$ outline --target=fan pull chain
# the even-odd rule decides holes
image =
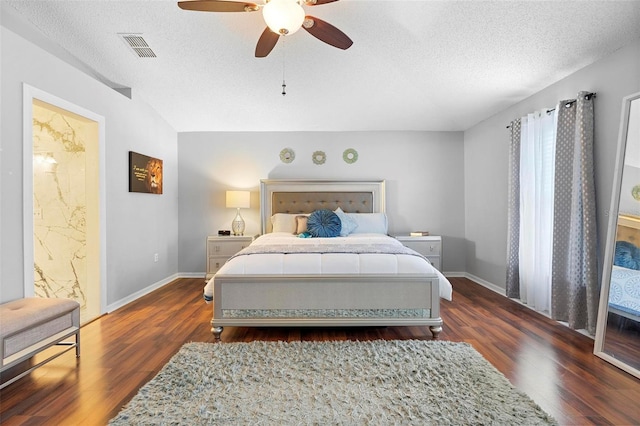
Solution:
[[[286,95],[286,91],[285,72],[285,41],[283,36],[282,49],[283,68],[283,75],[282,92],[282,96],[284,96]]]

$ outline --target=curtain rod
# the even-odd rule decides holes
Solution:
[[[596,93],[595,92],[592,92],[585,94],[584,97],[585,100],[589,100],[596,97]],[[567,101],[564,106],[567,108],[569,108],[576,102],[576,98],[571,100]],[[553,109],[549,109],[545,112],[548,114],[553,111],[557,108],[551,108]],[[509,125],[505,127],[508,129],[512,127]]]

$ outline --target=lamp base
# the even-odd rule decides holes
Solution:
[[[245,223],[240,213],[240,209],[238,207],[237,211],[237,215],[232,222],[232,227],[233,235],[238,236],[242,236],[244,232],[245,228]]]

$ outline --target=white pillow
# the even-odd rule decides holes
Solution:
[[[276,213],[271,218],[272,228],[272,232],[285,232],[293,234],[296,233],[297,227],[297,216],[302,216],[302,214],[298,214]],[[308,214],[303,215],[308,217]]]
[[[271,218],[272,228],[272,232],[285,232],[293,234],[296,230],[297,225],[296,220],[296,214],[276,213]]]
[[[356,234],[361,233],[372,233],[387,234],[388,230],[388,223],[386,213],[345,213],[356,222],[357,226],[352,233]]]
[[[353,232],[358,226],[355,220],[349,216],[339,207],[334,211],[341,221],[341,227],[340,236],[346,236]]]

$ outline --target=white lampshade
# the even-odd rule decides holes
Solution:
[[[304,10],[297,0],[270,0],[263,8],[263,17],[268,27],[275,33],[281,35],[289,35],[294,33],[301,28],[305,18],[305,14]]]
[[[226,191],[226,208],[250,208],[250,191]]]

